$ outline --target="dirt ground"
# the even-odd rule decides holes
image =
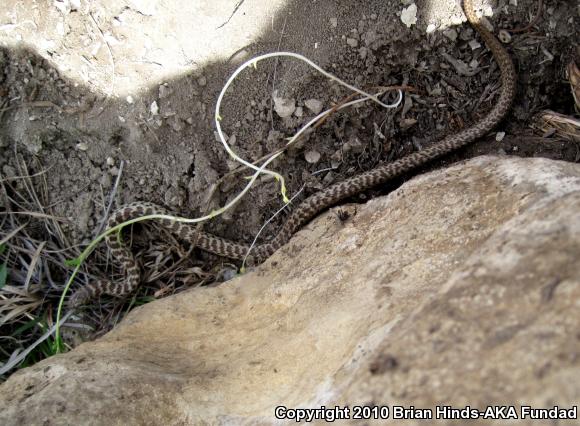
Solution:
[[[401,12],[413,2],[389,0],[326,1],[296,0],[266,2],[228,0],[192,2],[188,7],[178,0],[87,2],[83,0],[45,2],[6,0],[0,17],[0,172],[15,193],[23,189],[17,176],[40,173],[46,181],[46,213],[62,218],[62,240],[71,246],[85,245],[100,231],[111,196],[114,208],[135,200],[158,202],[183,216],[196,217],[230,201],[244,185],[246,173],[228,174],[235,166],[216,138],[213,117],[217,97],[229,75],[245,60],[266,52],[289,51],[301,53],[338,77],[361,88],[405,84],[417,90],[406,94],[402,107],[388,111],[370,103],[336,113],[302,143],[274,162],[271,168],[284,175],[291,196],[304,185],[304,196],[332,183],[426,147],[467,126],[493,107],[499,88],[499,71],[491,56],[454,1],[430,0],[417,1],[417,23],[409,28],[401,21]],[[564,68],[578,56],[579,9],[573,1],[501,0],[483,9],[495,31],[521,29],[541,13],[532,28],[512,34],[508,46],[519,72],[518,95],[511,113],[496,132],[469,147],[426,167],[423,171],[482,154],[537,156],[579,162],[579,145],[533,130],[535,115],[545,109],[573,115],[574,103]],[[222,126],[237,154],[251,162],[277,149],[315,114],[307,107],[315,100],[327,109],[350,93],[303,64],[290,59],[271,59],[243,72],[223,100]],[[194,250],[186,262],[172,268],[189,250],[162,232],[141,233],[135,228],[135,247],[155,272],[146,272],[143,299],[164,295],[185,287],[221,280],[231,261]],[[205,224],[203,229],[237,241],[251,242],[263,223],[283,204],[275,181],[263,178],[233,210]],[[112,268],[102,249],[85,277],[111,276]],[[282,118],[274,111],[273,94],[295,101],[296,109],[290,117]],[[401,180],[354,197],[355,203],[395,188]],[[265,229],[261,240],[271,239],[285,218],[282,214]],[[58,294],[54,288],[40,294]],[[39,238],[53,238],[39,231]]]

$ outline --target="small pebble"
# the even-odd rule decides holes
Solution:
[[[289,99],[283,98],[278,96],[278,92],[276,91],[273,93],[274,109],[278,115],[282,118],[290,117],[294,112],[296,108],[296,103],[295,99]]]
[[[338,22],[337,18],[330,18],[330,23],[333,28],[336,28],[338,24]]]
[[[151,114],[155,116],[158,115],[159,111],[159,107],[156,101],[153,101],[150,106],[150,110]]]
[[[234,278],[237,274],[237,270],[233,268],[226,268],[224,267],[217,275],[216,280],[219,281],[225,282],[230,280]]]
[[[334,169],[338,168],[338,167],[342,162],[342,154],[341,150],[337,150],[331,157],[331,167]]]
[[[458,35],[457,31],[454,29],[445,29],[447,30],[443,31],[443,35],[447,38],[452,41],[454,41],[457,39]]]
[[[106,160],[106,164],[109,166],[113,166],[115,163],[114,159],[113,158],[109,156]]]
[[[86,143],[82,142],[81,142],[76,145],[76,146],[78,150],[82,151],[86,151],[88,149],[88,145]]]
[[[316,99],[309,99],[304,102],[305,106],[313,113],[316,115],[320,113],[321,112],[323,107],[323,103],[320,101]]]
[[[505,132],[497,132],[495,138],[497,142],[501,142],[504,138],[506,134]]]
[[[239,51],[234,55],[234,56],[229,59],[233,63],[240,63],[244,61],[249,58],[249,53],[247,49],[243,49]]]
[[[487,17],[489,17],[493,16],[493,10],[491,6],[486,4],[485,3],[482,7],[483,15]],[[491,28],[487,28],[491,31],[493,30],[493,27],[489,27]],[[491,26],[491,23],[488,24]]]
[[[311,164],[317,164],[321,157],[321,155],[318,151],[314,150],[310,150],[305,152],[304,156],[306,161]]]
[[[158,90],[159,92],[159,98],[161,99],[165,98],[171,94],[172,92],[167,83],[163,83],[165,84],[160,85]]]
[[[328,186],[334,182],[335,178],[335,174],[331,171],[327,173],[323,179],[323,182],[325,186]]]
[[[468,44],[472,50],[480,49],[481,45],[477,40],[470,40]]]
[[[126,98],[127,103],[132,104],[134,103],[134,98],[130,95],[129,94]]]
[[[411,127],[418,122],[417,121],[417,120],[413,118],[406,118],[401,120],[400,119],[400,124],[401,128],[406,129],[410,128]]]
[[[412,25],[416,25],[417,21],[417,7],[414,3],[408,6],[401,11],[400,19],[409,29]],[[429,26],[426,31],[429,33]],[[434,30],[436,28],[433,28],[433,32]]]
[[[358,40],[357,40],[353,38],[347,38],[346,41],[346,43],[350,46],[354,48],[354,47],[358,47]]]

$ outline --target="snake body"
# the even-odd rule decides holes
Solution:
[[[473,125],[422,150],[411,154],[391,163],[385,164],[335,184],[305,199],[290,215],[279,232],[272,241],[252,248],[252,256],[256,262],[265,260],[288,241],[296,231],[320,212],[342,200],[408,172],[432,160],[447,154],[472,142],[488,133],[501,121],[511,107],[515,94],[517,77],[511,57],[497,39],[485,28],[476,15],[473,6],[473,0],[464,0],[464,11],[470,24],[478,33],[492,53],[500,69],[501,75],[501,89],[498,101],[488,114]],[[120,262],[125,270],[126,278],[125,282],[96,281],[79,289],[71,296],[70,305],[78,306],[102,294],[121,296],[132,292],[140,283],[140,268],[131,252],[114,233],[105,238],[114,258]],[[251,248],[247,245],[236,243],[202,231],[197,230],[194,226],[161,218],[160,223],[183,241],[193,242],[200,248],[218,255],[234,259],[243,259]],[[137,202],[122,207],[111,216],[108,222],[109,228],[134,218],[155,214],[166,215],[170,214],[166,209],[151,203]]]

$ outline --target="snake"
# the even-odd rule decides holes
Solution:
[[[472,125],[425,148],[389,163],[383,164],[334,184],[306,198],[292,211],[273,240],[253,247],[225,239],[198,229],[193,225],[165,218],[159,219],[159,223],[182,241],[193,243],[200,249],[231,259],[243,259],[250,250],[254,263],[260,263],[289,241],[293,234],[322,211],[336,204],[340,201],[407,173],[433,160],[458,149],[486,135],[503,119],[510,109],[516,93],[517,76],[513,62],[508,52],[476,15],[472,0],[464,0],[463,9],[469,23],[484,41],[499,66],[501,77],[501,87],[498,100],[488,113]],[[106,242],[114,259],[122,266],[126,280],[118,282],[103,280],[95,280],[75,291],[69,299],[69,305],[75,308],[103,294],[121,297],[134,291],[140,284],[140,269],[133,254],[117,233],[107,234]],[[171,215],[168,210],[152,203],[144,202],[135,202],[124,206],[113,213],[108,220],[108,227],[111,228],[131,219],[152,215]]]

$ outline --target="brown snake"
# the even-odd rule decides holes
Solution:
[[[479,34],[491,51],[500,68],[502,85],[498,101],[488,114],[470,127],[444,139],[429,147],[388,164],[382,165],[333,185],[307,198],[292,212],[279,232],[271,242],[256,246],[252,250],[252,255],[255,261],[259,262],[266,259],[287,242],[296,231],[321,211],[335,204],[339,201],[406,173],[432,160],[466,145],[483,136],[494,128],[503,118],[509,110],[514,98],[517,77],[513,63],[508,53],[500,43],[480,22],[473,9],[473,0],[464,0],[464,10],[470,24]],[[71,306],[78,306],[104,293],[117,296],[121,296],[132,292],[140,284],[140,270],[131,251],[117,237],[117,233],[107,235],[106,240],[114,258],[122,264],[126,274],[125,282],[96,281],[77,290],[68,301]],[[160,223],[182,240],[192,242],[202,249],[231,259],[243,259],[251,248],[247,245],[237,243],[197,230],[194,226],[161,218]],[[150,203],[137,202],[124,206],[113,214],[107,223],[110,228],[130,219],[153,214],[169,215],[168,210]]]

